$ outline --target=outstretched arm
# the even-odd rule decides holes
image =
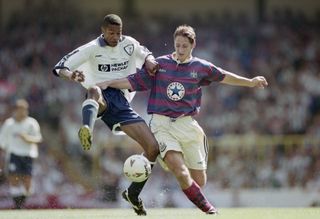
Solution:
[[[104,90],[105,89],[108,87],[110,87],[120,89],[131,89],[132,91],[132,87],[128,79],[126,78],[120,78],[122,79],[117,79],[109,81],[105,81],[97,84],[100,88]]]
[[[238,75],[221,69],[221,72],[226,75],[225,76],[221,83],[238,86],[256,87],[261,88],[268,86],[268,82],[266,81],[265,77],[261,76],[257,76],[251,79],[244,77]]]

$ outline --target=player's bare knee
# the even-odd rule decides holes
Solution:
[[[87,91],[88,97],[89,98],[96,100],[98,102],[100,98],[101,94],[101,91],[99,87],[97,86],[91,86],[93,87],[89,87]]]
[[[180,168],[178,169],[174,169],[173,172],[176,177],[177,178],[179,182],[184,182],[189,181],[187,180],[191,177],[190,176],[189,172],[187,168]]]
[[[154,162],[157,158],[159,154],[160,153],[158,144],[156,140],[154,141],[152,141],[146,144],[146,147],[144,147],[146,156],[147,157],[149,161]]]
[[[150,157],[154,162],[160,153],[158,145],[158,143],[157,142],[153,143],[149,148],[149,151]]]

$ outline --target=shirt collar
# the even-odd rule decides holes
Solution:
[[[107,44],[105,40],[104,39],[103,34],[101,34],[98,38],[98,42],[101,47],[103,47],[107,46]]]
[[[174,60],[179,64],[187,63],[191,61],[193,58],[193,57],[194,56],[190,55],[191,56],[182,62],[179,61],[176,57],[176,52],[173,52],[171,56],[172,56],[173,60]]]
[[[109,46],[107,42],[105,41],[104,36],[102,33],[98,38],[98,42],[101,47]],[[124,40],[124,37],[122,36],[119,41],[120,42]]]

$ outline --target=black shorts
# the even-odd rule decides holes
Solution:
[[[26,175],[30,175],[31,176],[32,174],[33,158],[26,156],[19,156],[14,154],[10,154],[9,166],[8,167],[9,173],[14,174]]]
[[[123,94],[124,93],[120,90],[112,88],[108,88],[102,91],[102,93],[103,97],[107,104],[107,109],[101,114],[99,116],[110,129],[111,130],[113,130],[113,126],[119,124],[123,125],[133,123],[140,122],[144,122],[144,121],[131,107],[128,101]],[[115,130],[118,131],[120,130]]]

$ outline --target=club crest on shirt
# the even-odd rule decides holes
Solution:
[[[130,56],[133,54],[134,49],[134,45],[132,44],[128,44],[128,45],[124,47],[125,52]]]
[[[190,74],[191,78],[197,78],[198,77],[198,73],[194,71],[193,70]]]
[[[185,93],[185,89],[183,85],[181,83],[177,82],[173,82],[169,84],[167,88],[167,95],[170,99],[174,101],[178,101],[182,99],[184,97]]]

